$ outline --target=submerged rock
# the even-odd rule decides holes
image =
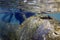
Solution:
[[[60,35],[58,33],[57,34],[55,29],[55,25],[54,24],[58,25],[56,24],[58,22],[55,20],[54,19],[41,19],[41,17],[40,16],[33,16],[24,21],[22,25],[20,25],[19,29],[17,30],[18,36],[19,38],[18,38],[19,40],[59,40],[60,38],[59,38]],[[57,32],[58,32],[58,31]]]
[[[36,15],[38,16],[33,16],[27,19],[20,25],[13,25],[9,23],[6,23],[0,22],[0,39],[3,40],[60,40],[60,28],[59,30],[60,27],[59,22],[55,21],[57,20],[51,19],[42,19],[41,16]]]
[[[19,29],[17,30],[18,36],[20,37],[18,38],[19,40],[35,40],[34,38],[37,38],[37,36],[41,36],[42,37],[42,35],[47,35],[49,33],[49,31],[53,31],[53,26],[50,25],[50,22],[48,20],[43,20],[43,19],[41,19],[39,16],[33,16],[24,21],[23,24],[20,25]],[[36,35],[37,34],[37,36],[34,37],[34,35]],[[37,32],[37,30],[39,31]],[[40,33],[40,35],[38,35]],[[47,23],[46,22],[47,22]],[[39,30],[38,29],[39,29]],[[37,33],[38,33],[38,34]],[[43,33],[43,34],[42,34]]]

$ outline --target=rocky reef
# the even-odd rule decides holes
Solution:
[[[59,22],[52,18],[41,16],[43,17],[39,16],[33,16],[31,17],[26,20],[24,20],[26,21],[21,24],[23,25],[20,25],[19,29],[17,31],[19,38],[17,39],[22,40],[60,40],[59,36],[60,38],[60,27],[59,29],[60,25],[59,27]],[[44,19],[43,20],[43,18],[44,18]],[[45,18],[46,18],[46,19],[45,20]]]
[[[0,22],[0,40],[60,40],[60,23],[54,19],[49,16],[37,15],[33,16],[31,16],[31,17],[26,19],[21,25],[15,25],[17,24],[13,25],[8,23]]]

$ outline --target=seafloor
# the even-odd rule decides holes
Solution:
[[[1,21],[1,19],[0,19],[0,40],[60,40],[60,22],[58,20],[60,20],[58,19],[57,21],[55,18],[47,14],[36,14],[32,16],[30,15],[30,17],[28,17],[21,24],[19,23],[15,20],[15,22],[13,23],[14,19],[13,19],[13,21],[12,20],[10,22],[9,21],[6,22],[6,21],[3,20]],[[1,14],[1,18],[2,18],[2,16],[3,14]],[[54,14],[51,14],[51,15],[54,15]],[[12,22],[10,23],[10,22]],[[5,14],[6,15],[6,14]],[[56,16],[55,17],[56,17]],[[8,18],[7,18],[8,19]],[[19,21],[19,20],[18,21]],[[13,23],[13,24],[12,23]],[[15,23],[15,24],[14,24]]]

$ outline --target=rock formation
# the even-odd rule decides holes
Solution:
[[[55,24],[58,23],[56,20],[53,19],[41,19],[41,16],[33,16],[29,18],[25,22],[24,21],[22,25],[20,25],[19,29],[17,30],[18,36],[19,38],[18,38],[19,40],[59,40],[60,38],[59,37],[60,36],[60,32],[59,32],[60,29],[59,28],[57,29],[57,26],[58,24]],[[56,25],[56,26],[55,26]],[[58,30],[58,31],[57,31]]]

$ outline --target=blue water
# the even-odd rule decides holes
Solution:
[[[0,11],[5,11],[5,12],[0,12],[0,21],[6,22],[7,23],[16,24],[20,24],[26,19],[22,16],[25,15],[27,19],[28,18],[31,16],[35,15],[35,13],[31,12],[23,12],[21,9],[19,10],[16,9],[10,10],[7,11],[6,9],[6,12],[5,10],[1,8]],[[16,11],[13,11],[14,10]]]
[[[2,21],[14,24],[20,24],[25,20],[23,16],[23,15],[27,16],[25,17],[28,18],[36,14],[32,12],[23,12],[23,10],[19,9],[21,10],[15,9],[11,9],[11,10],[4,8],[0,8],[0,22],[2,19]],[[57,13],[51,14],[53,13],[49,14],[45,14],[45,15],[49,15],[50,16],[56,20],[60,22],[60,13],[59,12]],[[24,14],[21,13],[22,11],[23,13]]]
[[[56,20],[60,22],[60,13],[58,12],[59,13],[50,14],[46,14],[48,15]]]

